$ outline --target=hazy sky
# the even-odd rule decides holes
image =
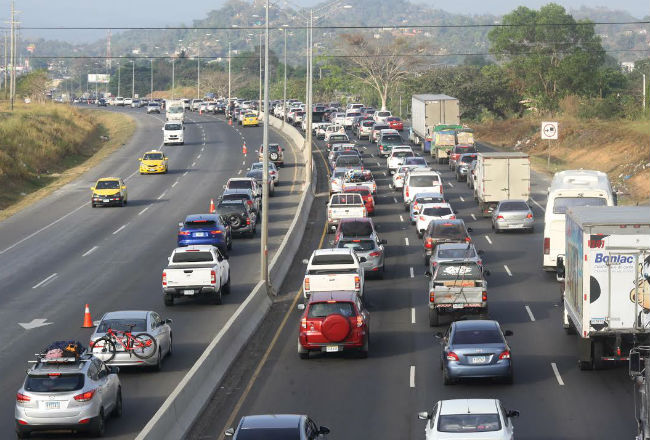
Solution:
[[[175,0],[15,0],[16,8],[20,13],[17,19],[25,26],[96,26],[100,27],[121,26],[156,26],[190,24],[192,19],[202,19],[208,11],[218,8],[224,0],[193,0],[181,2]],[[411,0],[417,3],[421,3],[451,12],[477,14],[487,13],[498,14],[506,13],[523,4],[532,8],[538,8],[551,0],[464,0],[442,1]],[[568,9],[583,6],[606,6],[612,9],[624,10],[639,18],[650,15],[650,2],[646,0],[619,0],[613,3],[605,0],[554,0]],[[92,41],[106,33],[74,31],[26,31],[22,34],[47,38],[74,41]],[[10,0],[0,0],[0,21],[4,22],[9,19]],[[318,0],[292,0],[293,4],[304,6],[318,3]],[[282,0],[275,0],[274,3],[284,4]]]

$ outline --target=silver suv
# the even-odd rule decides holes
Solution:
[[[120,370],[116,367],[107,367],[100,359],[85,353],[79,356],[48,358],[44,355],[39,355],[33,366],[27,371],[27,375],[23,384],[16,394],[16,405],[15,409],[16,431],[18,438],[25,438],[35,431],[66,430],[89,433],[94,436],[102,436],[105,429],[105,419],[111,415],[117,417],[122,416],[122,405],[121,384],[117,374]]]

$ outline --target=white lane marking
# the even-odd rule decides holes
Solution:
[[[551,366],[552,368],[556,378],[560,386],[564,386],[564,383],[557,367],[556,363],[551,363]]]
[[[201,152],[203,152],[205,148],[203,146],[201,149]]]
[[[412,267],[410,267],[410,277],[413,278],[414,278],[414,268]]]
[[[504,267],[509,276],[512,276],[512,272],[511,271],[507,265],[504,265]]]
[[[55,278],[57,277],[57,273],[53,273],[43,280],[37,284],[32,287],[32,289],[36,289],[37,288],[45,285]]]
[[[239,176],[242,172],[242,170],[239,170],[238,173]]]
[[[408,237],[405,237],[405,242],[406,246],[409,246],[409,241]]]
[[[189,171],[184,172],[183,176],[185,176],[189,173],[188,172]]]
[[[404,220],[403,221],[403,216],[402,215],[398,216],[400,217],[400,221],[403,222]]]
[[[461,196],[459,196],[460,201],[463,202],[465,201],[463,197]]]
[[[471,217],[474,218],[472,219],[476,221],[477,220],[476,217],[474,213],[471,213]]]
[[[371,155],[369,156],[374,157],[374,154],[372,153],[369,154]]]
[[[193,168],[196,164],[196,162],[193,162],[191,166],[193,166]]]
[[[486,235],[485,237],[487,241],[491,244],[492,244],[492,242],[489,236]]]
[[[146,207],[138,213],[138,216],[142,214],[147,211],[150,207],[151,206],[148,206]]]
[[[388,176],[387,175],[386,171],[382,171],[382,173],[384,176]]]
[[[95,251],[98,247],[99,246],[93,246],[93,247],[84,253],[83,252],[82,257],[88,256],[89,255]]]
[[[415,388],[415,366],[411,365],[413,366],[410,366],[410,371],[409,380],[410,388]]]
[[[531,198],[530,199],[531,201],[544,212],[545,212],[545,208],[540,205],[537,201]]]
[[[167,191],[164,191],[157,199],[159,200],[163,198],[166,194]]]
[[[52,322],[47,322],[47,319],[40,318],[36,318],[31,321],[32,322],[26,323],[17,323],[26,330],[28,330],[36,328],[53,324]]]
[[[453,184],[450,182],[448,182],[448,185],[451,187],[453,187]]]
[[[245,160],[241,163],[244,165],[246,164]]]
[[[178,180],[174,182],[171,186],[172,188],[176,186],[179,182]]]
[[[114,235],[118,233],[126,227],[128,223],[124,225],[123,225],[112,233]]]
[[[197,159],[200,159],[201,155],[200,153],[197,157]]]
[[[411,323],[414,324],[416,323],[415,309],[413,306],[411,309]]]
[[[394,203],[397,203],[397,201],[396,197],[393,197]]]
[[[529,306],[527,305],[525,305],[525,308],[528,314],[531,321],[534,322],[535,322],[535,318]]]

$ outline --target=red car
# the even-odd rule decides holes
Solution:
[[[298,347],[298,353],[301,359],[308,359],[310,351],[315,351],[327,353],[353,350],[358,352],[361,357],[367,357],[369,348],[369,314],[354,291],[336,291],[334,292],[313,292],[309,299],[307,304],[299,304],[298,309],[304,310],[300,323]]]
[[[347,193],[352,192],[359,193],[361,196],[365,206],[367,213],[369,216],[374,214],[374,198],[369,189],[364,187],[354,187],[350,188],[344,188],[343,192]]]
[[[403,121],[398,117],[387,117],[386,121],[391,129],[394,129],[398,131],[403,131]]]
[[[455,170],[456,164],[459,158],[462,154],[471,153],[477,153],[476,147],[473,145],[456,145],[450,153],[449,158],[449,167],[451,170]]]

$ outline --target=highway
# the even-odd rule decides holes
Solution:
[[[262,143],[262,128],[229,126],[221,117],[186,113],[185,146],[161,146],[164,115],[146,115],[144,109],[110,108],[131,115],[137,123],[134,137],[99,165],[68,185],[0,224],[0,332],[3,349],[0,354],[0,391],[4,397],[0,402],[0,438],[14,438],[14,418],[15,394],[35,353],[54,340],[76,339],[87,345],[92,329],[80,329],[85,304],[89,303],[94,321],[113,310],[156,310],[165,318],[173,318],[174,355],[164,361],[161,373],[122,368],[120,374],[124,403],[124,417],[107,422],[106,438],[133,439],[151,417],[259,279],[259,227],[256,239],[235,238],[230,256],[232,292],[219,307],[204,301],[179,301],[172,307],[164,307],[161,289],[161,273],[176,242],[177,225],[187,214],[208,212],[210,198],[217,200],[228,177],[245,176],[247,166],[258,160],[255,150]],[[270,201],[269,249],[272,255],[280,243],[294,215],[304,180],[304,166],[300,157],[279,134],[271,130],[270,141],[286,146],[284,167],[279,169],[281,182]],[[90,208],[90,189],[97,177],[116,176],[125,178],[128,189],[128,205],[123,208]],[[162,148],[169,157],[169,173],[164,175],[138,175],[139,158],[146,150]],[[242,141],[247,143],[248,155],[243,158]],[[25,329],[20,323],[32,324],[33,328]]]
[[[312,214],[316,225],[295,260],[296,268],[287,279],[281,297],[197,422],[188,439],[222,439],[224,428],[236,425],[242,416],[251,414],[282,413],[308,414],[319,424],[332,429],[329,438],[424,439],[424,422],[417,419],[417,411],[430,411],[437,400],[456,398],[499,398],[506,408],[520,410],[521,416],[514,420],[516,436],[523,439],[613,439],[634,438],[635,432],[633,385],[624,366],[601,371],[580,371],[577,366],[577,336],[566,336],[561,323],[560,289],[553,275],[542,271],[543,211],[549,178],[533,172],[531,184],[535,225],[534,234],[514,232],[496,235],[491,231],[489,219],[479,217],[477,206],[465,182],[457,182],[446,165],[431,165],[443,175],[445,196],[459,216],[473,229],[472,238],[477,248],[485,251],[483,259],[490,272],[488,292],[490,316],[515,333],[509,339],[513,355],[515,378],[513,386],[476,380],[447,387],[443,385],[440,368],[440,345],[434,335],[447,327],[430,328],[428,321],[428,285],[424,273],[422,245],[402,205],[401,193],[390,189],[385,159],[378,159],[376,146],[361,142],[366,148],[363,161],[373,172],[380,187],[375,217],[381,238],[388,240],[385,280],[367,280],[364,299],[371,314],[371,338],[369,359],[357,359],[353,356],[334,354],[314,356],[308,360],[299,360],[296,349],[300,313],[292,304],[300,288],[304,271],[303,261],[320,242],[325,216],[324,209]],[[319,168],[319,191],[327,192],[322,142],[317,142],[319,150],[313,159]],[[324,237],[323,246],[327,247],[332,235]],[[488,146],[480,145],[478,151],[489,151]]]

